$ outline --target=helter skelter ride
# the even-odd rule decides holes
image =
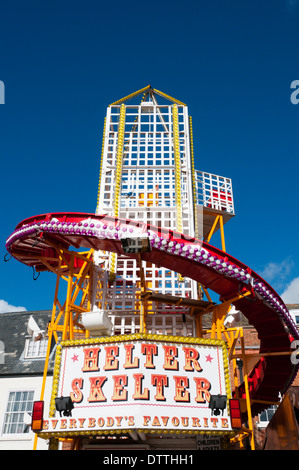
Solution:
[[[253,417],[278,399],[287,389],[298,371],[290,359],[291,341],[299,339],[297,330],[283,302],[271,286],[247,266],[227,253],[225,248],[224,225],[234,214],[231,179],[194,170],[192,122],[186,104],[148,86],[108,106],[105,120],[97,206],[96,213],[49,213],[31,217],[19,223],[7,241],[6,248],[13,257],[37,271],[52,271],[57,276],[51,320],[47,328],[48,348],[40,400],[34,404],[32,427],[38,437],[49,439],[52,444],[62,439],[71,439],[75,449],[84,448],[83,443],[97,440],[100,449],[121,442],[129,448],[132,443],[140,449],[196,449],[202,434],[219,437],[221,441],[242,443],[247,436],[254,450]],[[241,312],[257,331],[260,342],[260,353],[250,356],[250,366],[245,350],[243,329],[234,321]],[[56,355],[50,404],[43,401],[52,339],[56,341]],[[221,249],[208,244],[216,230],[221,236]],[[237,358],[244,360],[242,374],[238,373]],[[66,295],[61,299],[61,281],[66,281]]]

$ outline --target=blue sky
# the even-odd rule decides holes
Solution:
[[[104,115],[110,103],[148,84],[188,104],[193,123],[196,169],[232,178],[236,215],[225,227],[227,251],[263,276],[288,302],[299,303],[298,195],[299,106],[291,103],[291,83],[299,78],[299,0],[229,1],[175,0],[115,2],[64,0],[56,1],[15,0],[1,3],[0,26],[0,80],[5,84],[5,104],[0,105],[1,209],[0,245],[5,256],[5,241],[20,221],[35,214],[58,211],[95,212]],[[0,312],[21,307],[31,310],[52,308],[55,278],[51,273],[42,274],[37,281],[32,280],[32,270],[14,260],[5,263],[2,258],[0,268]]]

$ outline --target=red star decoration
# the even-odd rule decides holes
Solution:
[[[74,362],[78,361],[78,355],[73,354],[75,355],[71,358],[73,361]]]
[[[211,363],[213,359],[210,355],[210,353],[207,357],[206,355],[206,361]]]

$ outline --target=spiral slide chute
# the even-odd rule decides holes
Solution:
[[[250,395],[253,400],[252,410],[253,416],[266,407],[258,401],[276,401],[280,392],[284,392],[291,384],[297,372],[297,366],[290,361],[291,342],[299,337],[298,331],[284,303],[272,287],[248,267],[228,254],[208,244],[174,231],[153,226],[130,220],[86,213],[51,213],[28,218],[19,224],[6,243],[6,249],[14,258],[38,271],[43,271],[47,269],[41,258],[52,249],[53,243],[67,248],[71,246],[77,249],[82,248],[115,252],[119,255],[124,255],[121,240],[125,235],[136,236],[146,233],[150,239],[151,251],[140,254],[142,259],[158,266],[172,270],[196,281],[219,295],[222,301],[240,297],[233,303],[236,309],[241,311],[257,331],[260,342],[260,352],[265,355],[255,366],[248,376]],[[58,255],[52,250],[51,265],[55,267],[55,255],[58,263]],[[240,385],[240,397],[245,397],[244,385]],[[250,291],[250,295],[241,296],[238,294]],[[128,256],[133,259],[134,254]]]

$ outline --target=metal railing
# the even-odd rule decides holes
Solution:
[[[195,171],[196,194],[197,198],[196,203],[205,207],[220,211],[224,211],[228,213],[234,214],[234,205],[231,179],[224,177],[200,171]]]

